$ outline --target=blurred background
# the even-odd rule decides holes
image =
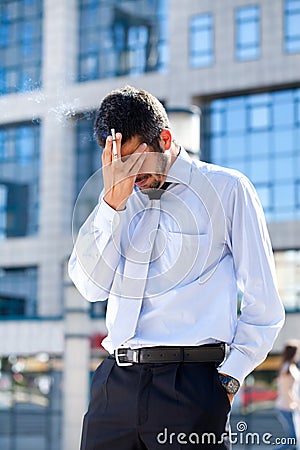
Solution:
[[[177,140],[184,145],[193,157],[241,170],[253,181],[263,205],[274,249],[280,293],[287,312],[286,323],[266,361],[248,377],[234,404],[232,423],[243,419],[253,431],[280,434],[280,427],[275,416],[276,380],[283,343],[290,338],[300,339],[300,0],[44,0],[0,0],[0,450],[74,450],[78,448],[82,416],[87,406],[91,374],[105,355],[100,343],[106,332],[104,323],[105,303],[88,304],[73,287],[67,275],[66,267],[73,243],[72,235],[94,206],[101,189],[100,163],[102,151],[93,140],[94,113],[104,95],[113,89],[129,84],[148,90],[160,99],[168,110]],[[86,182],[95,172],[92,183],[82,190]]]

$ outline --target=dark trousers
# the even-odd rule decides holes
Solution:
[[[145,450],[168,449],[194,449],[198,447],[210,449],[229,449],[228,438],[230,403],[226,393],[219,380],[217,371],[213,363],[177,363],[155,364],[137,364],[127,367],[118,367],[114,359],[109,356],[95,371],[92,382],[89,408],[84,418],[81,445],[81,450]]]

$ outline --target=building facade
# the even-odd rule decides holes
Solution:
[[[105,333],[104,304],[88,305],[71,284],[66,273],[66,265],[78,228],[94,205],[101,187],[101,149],[94,143],[92,131],[94,112],[104,95],[112,89],[129,84],[149,90],[170,109],[186,110],[192,104],[201,108],[201,159],[242,170],[255,185],[265,210],[274,250],[280,291],[287,313],[286,324],[275,344],[273,354],[278,353],[287,338],[300,338],[298,323],[300,314],[300,0],[226,0],[188,0],[3,0],[0,5],[0,372],[0,447],[13,449],[72,450],[78,447],[82,415],[87,405],[90,373],[103,355],[98,342]]]

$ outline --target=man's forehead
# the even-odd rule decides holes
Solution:
[[[133,153],[138,147],[142,142],[141,138],[137,135],[136,135],[127,140],[124,144],[121,145],[121,150],[122,156],[127,156]]]

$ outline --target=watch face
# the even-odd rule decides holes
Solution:
[[[228,393],[232,394],[236,394],[239,388],[239,382],[237,380],[233,379],[231,379],[227,384],[226,389]]]
[[[232,377],[221,374],[220,373],[219,377],[222,385],[228,394],[236,394],[239,389],[240,385],[239,381]]]

